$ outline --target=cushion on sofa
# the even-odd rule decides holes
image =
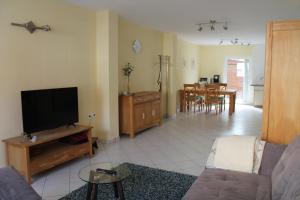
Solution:
[[[272,200],[291,200],[300,199],[300,136],[298,136],[293,142],[289,144],[283,153],[280,159],[276,165],[272,173]]]
[[[261,164],[259,171],[259,174],[262,175],[267,176],[271,176],[273,170],[280,158],[287,145],[274,144],[270,143],[266,143],[263,153]]]
[[[41,200],[41,198],[28,184],[24,179],[24,178],[17,173],[14,169],[10,168],[1,168],[0,171],[0,199],[3,200]]]
[[[270,178],[265,176],[261,176],[254,174],[245,173],[219,169],[205,169],[204,171],[193,184],[189,190],[183,198],[183,200],[270,200],[271,194],[271,185]]]

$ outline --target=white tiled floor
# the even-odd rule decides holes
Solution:
[[[229,117],[227,112],[217,115],[213,112],[209,114],[203,113],[181,113],[177,115],[176,119],[165,121],[162,126],[150,129],[139,134],[133,139],[123,136],[118,143],[107,145],[102,145],[96,155],[91,159],[85,157],[70,162],[64,165],[49,171],[34,178],[33,188],[44,198],[48,200],[57,199],[78,188],[85,184],[78,177],[77,172],[83,167],[92,163],[107,162],[128,162],[194,175],[198,175],[202,172],[212,144],[214,139],[219,136],[226,135],[260,135],[262,110],[250,106],[242,105],[237,105],[235,114]]]

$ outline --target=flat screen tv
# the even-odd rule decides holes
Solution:
[[[77,87],[68,88],[46,89],[41,90],[21,91],[22,110],[23,122],[23,129],[25,133],[30,134],[36,132],[55,128],[66,125],[72,125],[78,121],[78,94]]]

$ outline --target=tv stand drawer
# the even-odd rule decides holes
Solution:
[[[82,155],[89,153],[89,148],[88,143],[85,143],[76,145],[72,145],[61,143],[60,143],[46,150],[43,154],[39,155],[36,156],[32,158],[31,167],[32,175],[33,175],[42,171],[52,168],[65,162],[73,159]]]

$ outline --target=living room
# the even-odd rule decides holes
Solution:
[[[284,92],[270,89],[271,81],[281,79],[275,74],[268,75],[270,68],[265,68],[265,64],[271,66],[268,56],[271,40],[265,40],[267,22],[280,20],[296,20],[300,18],[298,11],[300,7],[299,2],[291,0],[285,3],[279,2],[273,3],[269,0],[253,3],[230,1],[230,6],[211,2],[143,2],[129,1],[125,2],[60,0],[1,0],[0,5],[0,69],[1,92],[0,135],[1,142],[0,167],[13,166],[21,174],[37,193],[32,199],[85,199],[90,180],[78,175],[79,171],[94,164],[112,162],[133,164],[125,174],[127,179],[131,181],[135,171],[141,178],[130,187],[123,184],[126,199],[180,199],[186,194],[196,179],[207,167],[206,162],[216,137],[236,135],[262,137],[265,141],[280,144],[289,144],[300,129],[295,121],[300,114],[294,112],[299,108],[299,98],[296,87]],[[76,87],[77,118],[73,120],[78,125],[71,131],[57,132],[46,138],[46,134],[34,134],[30,140],[26,134],[25,115],[22,91],[38,91],[46,89],[64,89]],[[243,102],[231,110],[231,98],[226,98],[222,111],[215,115],[216,104],[211,112],[199,109],[193,103],[191,111],[180,112],[182,106],[180,92],[186,84],[198,83],[200,78],[207,78],[209,83],[215,75],[220,75],[220,82],[227,82],[227,62],[231,59],[242,59],[249,60],[249,68]],[[135,131],[128,125],[128,130],[124,128],[126,120],[131,118],[129,106],[125,106],[126,112],[122,111],[121,103],[123,97],[131,101],[137,101],[143,91],[147,91],[146,96],[159,103],[157,110],[150,110],[152,116],[158,116],[157,120]],[[52,165],[46,156],[48,146],[35,148],[44,142],[48,145],[59,139],[78,133],[86,134],[86,145],[81,152],[72,147],[62,147],[64,152],[69,151],[73,155]],[[290,44],[299,42],[290,38],[291,34],[281,40],[290,41],[286,48],[294,48],[294,54],[277,62],[289,69],[289,65],[299,66],[299,49]],[[289,80],[294,86],[300,82],[287,71],[283,71],[282,83],[273,83],[278,88]],[[98,199],[113,199],[111,188],[103,188],[103,184],[99,184]],[[268,132],[281,126],[285,123],[289,133],[285,136],[273,136]],[[255,90],[250,84],[260,87],[265,84],[263,91],[268,98],[255,101]],[[47,162],[47,166],[31,169],[35,155],[39,155],[40,162]],[[273,97],[283,94],[296,96],[290,103]],[[185,4],[188,4],[189,15],[178,16]],[[98,184],[89,184],[92,196],[97,194]],[[165,185],[163,192],[157,188],[149,189],[152,184]],[[0,199],[31,199],[23,195],[9,198],[4,196]],[[30,132],[47,131],[45,127],[34,127]],[[295,34],[299,32],[299,22],[295,21]],[[123,73],[127,66],[131,69],[129,76]],[[142,181],[154,178],[158,180],[146,184]],[[244,13],[232,12],[231,6]],[[278,57],[285,52],[272,52]],[[202,199],[198,197],[186,196],[187,199]],[[277,107],[275,103],[280,103],[284,112]],[[300,72],[296,67],[293,76]],[[18,137],[18,142],[8,139]],[[98,146],[98,150],[92,149],[92,145]],[[268,14],[263,11],[270,6]],[[201,4],[206,5],[197,12]],[[145,119],[145,114],[141,111],[141,117]],[[272,115],[281,117],[273,120]],[[117,189],[122,197],[119,184]],[[170,9],[169,3],[176,5]],[[257,17],[252,13],[257,9]],[[147,173],[157,175],[147,177]],[[0,192],[7,190],[1,186]],[[149,196],[139,196],[148,192]],[[275,102],[271,107],[268,101]],[[163,181],[167,176],[170,181]],[[63,125],[74,125],[67,122]],[[55,150],[58,156],[62,153]],[[265,62],[265,48],[267,53]],[[19,145],[20,149],[13,149]],[[91,138],[97,138],[96,142]]]

